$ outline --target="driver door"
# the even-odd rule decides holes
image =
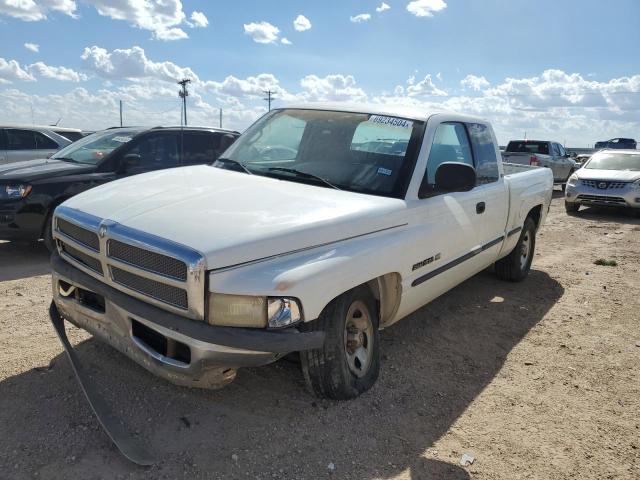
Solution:
[[[137,139],[131,147],[120,154],[118,174],[119,178],[157,170],[180,166],[179,143],[178,132],[168,132],[154,132],[143,136]]]

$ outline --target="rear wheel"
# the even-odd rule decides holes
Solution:
[[[525,221],[524,225],[517,243],[511,253],[507,256],[495,263],[495,270],[498,277],[504,280],[516,282],[522,281],[529,273],[535,249],[535,239],[536,227],[534,221],[528,217]]]
[[[575,214],[579,211],[580,205],[579,203],[574,203],[565,201],[565,209],[567,214],[571,215]]]
[[[323,311],[318,319],[305,325],[305,330],[324,331],[326,335],[324,345],[318,349],[301,352],[300,356],[305,380],[309,389],[318,397],[343,400],[354,398],[372,387],[378,377],[380,365],[379,352],[378,314],[375,299],[367,286],[361,286],[345,293],[331,302]]]

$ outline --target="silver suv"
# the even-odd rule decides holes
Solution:
[[[80,130],[49,126],[4,126],[0,125],[0,165],[5,164],[29,160],[47,158],[57,151],[75,141],[77,138],[81,138],[82,134]]]

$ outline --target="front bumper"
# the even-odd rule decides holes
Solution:
[[[234,380],[236,368],[266,365],[291,352],[318,348],[324,343],[324,334],[320,332],[300,332],[294,328],[281,331],[272,331],[257,329],[211,326],[201,321],[191,320],[161,309],[132,297],[105,284],[70,265],[55,253],[51,256],[53,300],[62,317],[112,346],[154,374],[179,385],[204,388],[219,388]]]
[[[630,183],[622,188],[600,188],[588,186],[579,181],[574,185],[567,184],[565,192],[565,200],[570,203],[576,203],[581,205],[598,206],[607,206],[633,208],[640,208],[640,189],[636,188]]]
[[[35,241],[40,237],[44,217],[41,213],[32,211],[28,207],[25,200],[2,200],[0,203],[0,240]]]

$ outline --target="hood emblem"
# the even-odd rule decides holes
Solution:
[[[607,188],[607,183],[605,182],[600,182],[598,185],[598,186],[600,189],[604,189]]]
[[[99,236],[100,238],[104,238],[106,234],[107,230],[107,226],[103,224],[101,224],[99,228]]]

